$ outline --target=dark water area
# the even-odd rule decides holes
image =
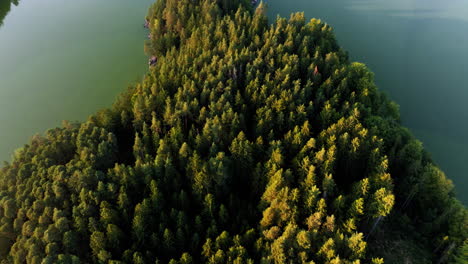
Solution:
[[[433,0],[397,0],[393,1],[373,0],[334,0],[293,0],[289,1],[267,0],[270,19],[274,19],[277,14],[288,17],[291,12],[304,12],[307,18],[317,17],[321,19],[333,27],[340,45],[349,52],[352,60],[365,63],[374,72],[377,85],[399,104],[403,124],[408,127],[430,153],[435,161],[455,184],[457,195],[464,203],[468,205],[468,27],[468,0],[437,1]]]

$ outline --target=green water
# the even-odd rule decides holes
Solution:
[[[82,121],[97,110],[111,105],[116,95],[132,83],[141,79],[147,68],[147,59],[143,52],[143,43],[147,34],[143,27],[144,17],[152,0],[81,0],[77,1],[67,0],[21,0],[17,6],[13,4],[7,15],[5,10],[10,8],[9,0],[0,0],[0,21],[4,21],[0,28],[0,160],[9,160],[14,149],[22,146],[34,134],[60,125],[62,120]]]
[[[435,161],[455,184],[458,197],[466,204],[468,203],[468,0],[452,0],[448,1],[432,0],[293,0],[287,1],[268,0],[268,11],[272,20],[278,14],[288,17],[291,12],[304,11],[306,16],[320,18],[334,27],[339,42],[350,54],[352,59],[366,63],[375,74],[375,79],[378,86],[389,94],[400,106],[403,124],[409,128],[430,152]]]

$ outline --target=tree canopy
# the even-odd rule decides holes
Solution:
[[[82,123],[64,122],[62,127],[49,130],[45,136],[36,136],[21,149],[17,150],[11,163],[6,163],[0,171],[0,259],[2,263],[338,263],[466,263],[468,210],[455,198],[452,184],[437,167],[419,142],[400,124],[398,106],[377,89],[372,74],[364,64],[350,61],[346,52],[339,47],[330,26],[317,19],[306,21],[303,13],[295,13],[288,19],[278,17],[271,25],[267,19],[263,2],[254,9],[249,1],[199,0],[158,0],[150,9],[147,17],[150,33],[145,49],[149,56],[157,58],[143,80],[122,93],[111,108],[100,111]]]

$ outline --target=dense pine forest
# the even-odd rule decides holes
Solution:
[[[346,52],[339,47],[330,26],[316,19],[307,21],[301,12],[272,22],[265,17],[266,7],[261,3],[255,8],[248,0],[158,0],[150,9],[147,18],[150,38],[145,44],[145,50],[151,59],[148,72],[142,81],[121,94],[111,108],[100,111],[82,123],[64,122],[62,127],[49,130],[46,135],[33,137],[29,143],[15,152],[13,159],[0,170],[0,263],[168,263],[173,264],[204,263],[437,263],[468,263],[468,211],[455,197],[452,184],[432,161],[430,156],[408,130],[400,125],[398,106],[377,89],[372,74],[365,65],[350,61]]]

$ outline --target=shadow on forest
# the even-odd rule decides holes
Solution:
[[[0,0],[0,25],[1,27],[3,25],[3,21],[6,16],[9,12],[11,8],[11,4],[14,4],[16,7],[19,3],[19,0]]]

